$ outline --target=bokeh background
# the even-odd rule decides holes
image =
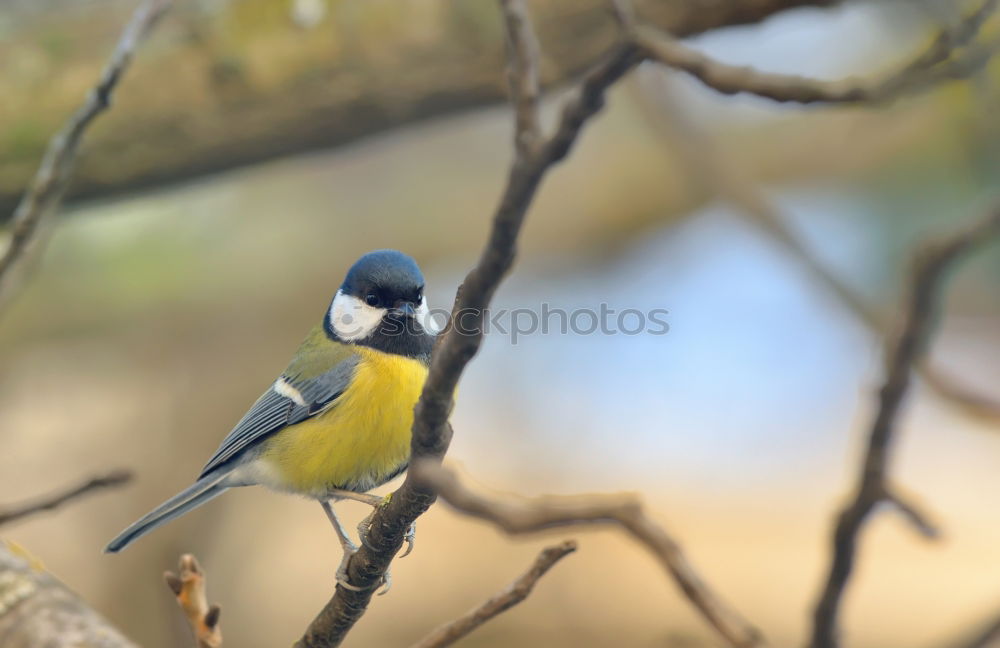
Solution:
[[[209,598],[221,604],[227,647],[291,644],[331,594],[340,550],[318,505],[256,489],[232,492],[111,557],[99,550],[120,528],[190,482],[226,432],[269,383],[324,308],[350,262],[369,249],[394,246],[415,256],[426,272],[431,305],[445,307],[482,244],[510,155],[510,111],[491,98],[503,84],[502,34],[493,2],[203,0],[181,3],[142,52],[81,160],[79,180],[34,277],[0,319],[0,493],[12,503],[120,465],[136,470],[133,484],[3,530],[138,642],[152,648],[187,645],[189,633],[160,577],[183,552],[195,552],[209,573]],[[827,561],[832,517],[853,481],[880,374],[880,339],[736,206],[716,198],[692,152],[709,148],[733,173],[762,192],[816,257],[885,315],[895,314],[911,248],[923,237],[978,218],[998,189],[997,66],[967,81],[876,108],[798,108],[714,95],[685,78],[646,68],[616,89],[569,159],[550,175],[529,215],[516,271],[497,295],[496,308],[667,308],[670,332],[663,336],[535,334],[517,340],[493,333],[462,381],[450,458],[474,483],[521,493],[638,490],[708,581],[779,646],[801,645]],[[716,641],[649,557],[614,531],[560,533],[513,540],[437,505],[420,521],[415,553],[394,565],[395,588],[375,603],[347,641],[350,646],[403,646],[488,596],[524,569],[541,545],[574,536],[582,548],[548,575],[528,601],[474,633],[462,646],[712,646]],[[844,615],[845,638],[858,647],[942,646],[975,630],[1000,607],[1000,426],[968,416],[918,384],[903,417],[891,480],[926,507],[945,532],[937,543],[918,539],[899,516],[885,510],[867,527]],[[111,0],[48,0],[0,5],[0,187],[7,213],[47,138],[96,74],[133,4]],[[851,2],[831,9],[790,11],[753,26],[724,29],[690,40],[725,61],[825,77],[885,72],[957,15],[961,2]],[[935,361],[965,383],[1000,398],[1000,249],[993,244],[956,273],[934,351]],[[399,42],[423,52],[424,74],[409,85],[455,74],[451,92],[395,114],[387,82],[405,62]],[[333,91],[363,96],[382,92],[369,110],[321,111]],[[458,48],[479,52],[488,75],[468,80],[448,56]],[[315,120],[288,121],[288,103],[317,105]],[[592,47],[569,32],[546,55]],[[334,58],[352,71],[342,88],[325,68]],[[182,163],[213,137],[233,145]],[[353,522],[368,512],[364,506],[345,502],[340,509]],[[541,13],[560,3],[530,2]]]

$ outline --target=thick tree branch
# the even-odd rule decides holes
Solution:
[[[996,7],[998,0],[985,0],[979,9],[965,18],[957,29],[939,33],[928,48],[888,75],[877,79],[850,78],[836,81],[823,81],[797,75],[766,73],[750,67],[725,64],[701,53],[661,30],[645,26],[631,27],[631,37],[646,56],[671,68],[687,73],[715,91],[725,94],[747,93],[778,102],[809,103],[870,103],[891,100],[906,93],[918,91],[950,79],[966,78],[982,68],[1000,48],[1000,41],[967,47],[965,51],[956,56],[956,50],[969,45]]]
[[[549,496],[520,500],[491,498],[470,490],[459,481],[453,472],[434,462],[422,461],[411,466],[410,474],[431,489],[456,509],[465,514],[492,522],[507,533],[520,534],[567,526],[617,525],[648,550],[661,564],[691,603],[729,645],[737,647],[761,646],[764,642],[759,631],[723,604],[696,573],[684,555],[678,543],[644,512],[640,502],[635,496],[626,494],[604,495]]]
[[[940,300],[947,270],[967,252],[993,238],[1000,238],[1000,207],[997,207],[988,217],[952,236],[927,244],[916,257],[901,329],[887,351],[885,382],[879,393],[879,405],[869,433],[868,443],[855,494],[850,503],[838,516],[832,544],[833,555],[827,579],[814,612],[814,623],[810,645],[814,648],[832,648],[838,645],[837,627],[841,599],[853,569],[858,536],[867,518],[877,504],[891,499],[886,475],[896,421],[908,390],[913,367],[924,356],[932,333],[934,317]]]
[[[0,641],[4,648],[26,648],[80,646],[91,648],[138,648],[134,644],[41,566],[40,562],[12,543],[6,544],[0,541]]]
[[[545,549],[538,555],[529,570],[501,591],[463,616],[439,627],[426,637],[410,647],[412,648],[440,648],[451,645],[483,624],[526,599],[538,581],[560,560],[577,549],[576,541],[569,540]]]
[[[0,257],[0,305],[9,297],[14,289],[12,276],[17,265],[22,265],[32,248],[38,248],[37,232],[58,208],[69,182],[80,143],[87,128],[98,115],[109,108],[114,90],[127,69],[138,46],[170,5],[173,0],[144,0],[132,15],[98,81],[88,94],[84,102],[71,116],[60,131],[51,140],[38,170],[28,189],[18,205],[11,220],[9,244]]]
[[[207,600],[205,574],[195,557],[190,554],[183,554],[179,560],[179,574],[164,572],[164,579],[167,585],[176,598],[178,605],[184,613],[195,637],[197,648],[220,648],[223,644],[220,623],[221,608],[217,605],[209,605]]]
[[[0,526],[10,523],[40,512],[52,510],[70,501],[98,490],[122,486],[132,480],[132,473],[125,470],[116,470],[103,475],[93,477],[77,486],[21,504],[15,505],[0,511]]]
[[[88,144],[88,160],[78,168],[67,198],[101,196],[153,186],[307,150],[325,149],[412,122],[502,101],[505,90],[495,74],[499,44],[483,40],[493,33],[493,25],[481,23],[470,33],[467,18],[470,3],[447,0],[421,0],[429,33],[440,34],[432,44],[408,38],[384,38],[384,28],[357,31],[352,23],[322,25],[336,45],[287,60],[281,82],[257,83],[253,66],[234,85],[216,80],[220,54],[213,47],[184,43],[162,48],[149,63],[165,71],[184,64],[191,79],[210,80],[210,85],[178,83],[173,97],[156,102],[139,100],[129,112],[116,112],[114,128],[95,134]],[[542,77],[552,83],[566,83],[581,73],[612,43],[616,29],[608,17],[607,0],[550,0],[536,4],[539,33],[550,54]],[[832,6],[839,0],[636,0],[645,20],[680,37],[722,27],[758,22],[774,14],[799,7]],[[0,177],[0,212],[13,211],[18,193],[31,177],[22,156],[9,151],[0,160],[9,172]],[[226,54],[238,60],[252,59],[256,41],[251,39]],[[218,3],[222,22],[235,19],[244,3]],[[219,28],[200,15],[190,29],[211,34]],[[264,36],[282,38],[286,26],[275,20]],[[380,48],[387,56],[369,57],[370,41],[382,37]],[[158,80],[135,79],[140,93],[155,87]],[[213,92],[212,101],[203,101],[206,89]],[[257,7],[274,3],[266,0],[254,0]],[[358,3],[362,13],[374,3]],[[363,91],[349,91],[361,82]],[[186,127],[176,128],[180,118]]]

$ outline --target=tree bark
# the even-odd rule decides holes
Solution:
[[[21,551],[14,551],[7,545],[0,543],[0,645],[7,648],[138,648],[59,581]]]

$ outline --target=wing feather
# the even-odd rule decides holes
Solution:
[[[244,451],[280,430],[305,420],[326,410],[333,405],[349,384],[358,360],[356,356],[351,355],[340,362],[330,370],[310,378],[282,375],[279,380],[284,380],[287,385],[297,390],[305,404],[300,404],[288,396],[278,392],[273,385],[261,396],[227,436],[203,469],[202,476],[241,455]]]

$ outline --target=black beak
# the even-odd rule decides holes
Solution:
[[[405,316],[414,317],[416,313],[412,302],[404,301],[397,301],[393,309]]]

